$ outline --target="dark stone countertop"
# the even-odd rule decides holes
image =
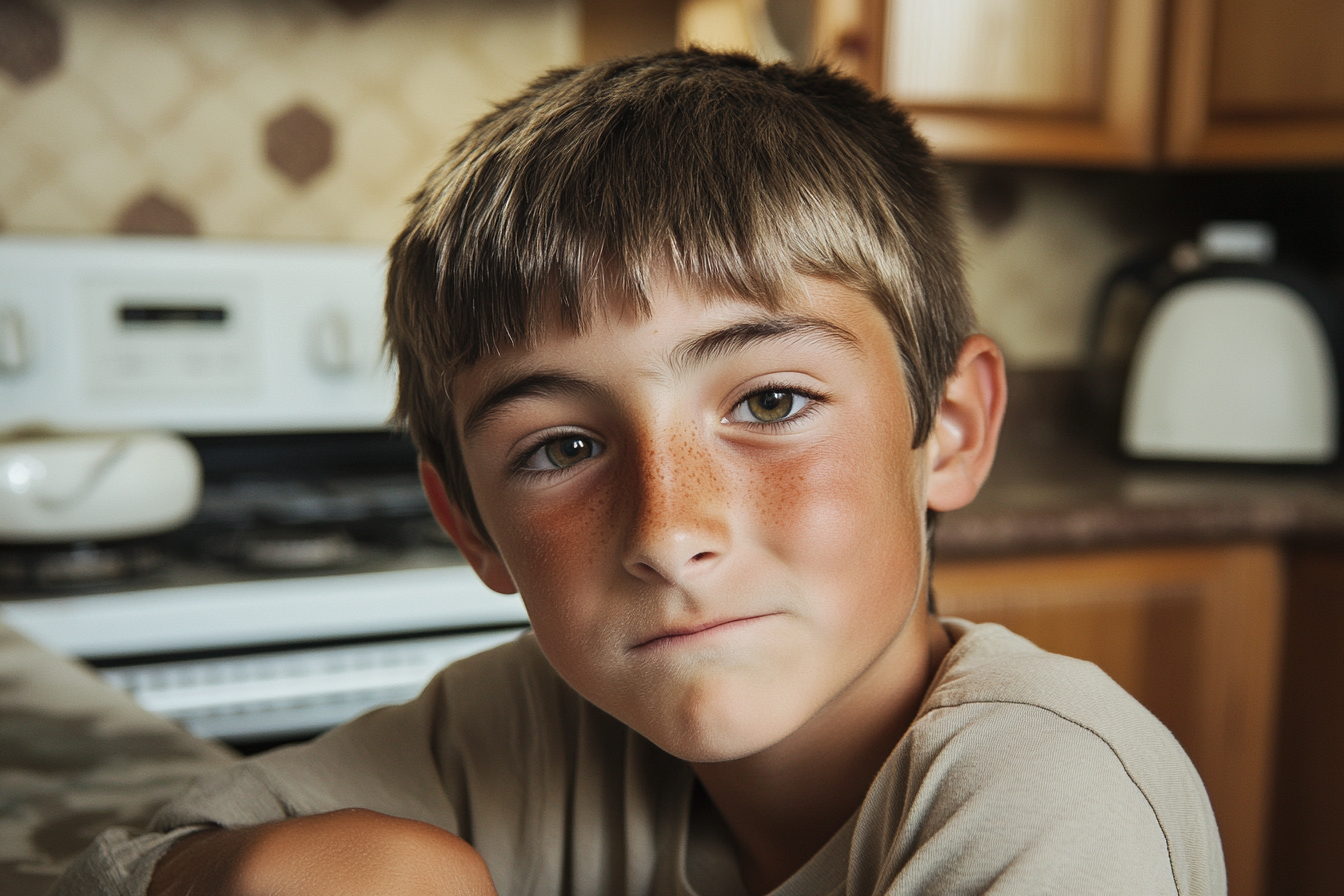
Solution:
[[[1081,374],[1067,369],[1010,373],[1008,412],[994,469],[980,495],[967,508],[944,515],[937,528],[936,545],[940,558],[1087,550],[1126,546],[1247,540],[1344,540],[1344,469],[1220,464],[1142,462],[1123,459],[1087,412]]]
[[[126,695],[108,686],[87,667],[38,646],[0,623],[0,892],[8,896],[39,896],[46,893],[62,868],[102,830],[113,825],[143,826],[157,809],[195,776],[233,761],[237,756],[226,748],[194,737],[172,723],[148,713]]]

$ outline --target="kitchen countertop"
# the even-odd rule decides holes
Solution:
[[[1018,553],[1073,551],[1127,546],[1245,540],[1324,540],[1344,542],[1344,471],[1339,464],[1326,468],[1217,464],[1139,462],[1123,459],[1089,419],[1078,371],[1047,370],[1010,373],[1008,412],[994,469],[980,495],[965,509],[945,514],[938,524],[936,542],[938,557],[969,557]]]
[[[39,896],[46,893],[63,866],[102,830],[111,825],[143,826],[158,808],[195,776],[233,761],[236,754],[224,747],[195,738],[172,723],[146,712],[127,696],[105,685],[89,668],[38,646],[0,623],[0,892],[10,896]]]

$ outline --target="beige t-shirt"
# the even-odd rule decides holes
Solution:
[[[53,894],[104,892],[143,894],[156,860],[188,826],[210,823],[233,827],[355,806],[436,824],[469,840],[484,857],[502,896],[743,896],[730,839],[688,767],[582,699],[556,675],[529,634],[518,641],[449,666],[411,703],[373,712],[310,743],[257,757],[198,783],[156,816],[151,834],[104,833],[60,882]],[[1042,651],[999,626],[944,620],[955,641],[913,723],[884,765],[855,815],[808,863],[774,892],[780,896],[899,894],[1222,894],[1226,889],[1222,854],[1214,819],[1196,771],[1167,729],[1093,665]]]

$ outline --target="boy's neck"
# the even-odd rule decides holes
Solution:
[[[694,769],[733,835],[744,885],[749,896],[761,896],[781,884],[820,850],[857,810],[882,765],[911,724],[933,678],[952,644],[949,635],[933,614],[918,613],[885,655],[842,697],[787,740],[752,756],[728,762],[696,764]]]

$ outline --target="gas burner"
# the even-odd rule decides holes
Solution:
[[[247,570],[281,573],[315,572],[349,568],[368,559],[368,552],[342,528],[281,527],[237,532],[215,545],[220,557]]]
[[[365,520],[408,519],[428,516],[429,510],[418,477],[413,472],[378,476],[316,477],[311,479],[243,478],[230,482],[206,484],[196,522],[203,524],[228,526],[295,526],[358,523]]]
[[[163,554],[150,544],[137,541],[117,543],[82,542],[66,545],[28,546],[0,546],[0,590],[17,592],[31,590],[47,592],[96,588],[133,579],[161,569],[165,561]]]

